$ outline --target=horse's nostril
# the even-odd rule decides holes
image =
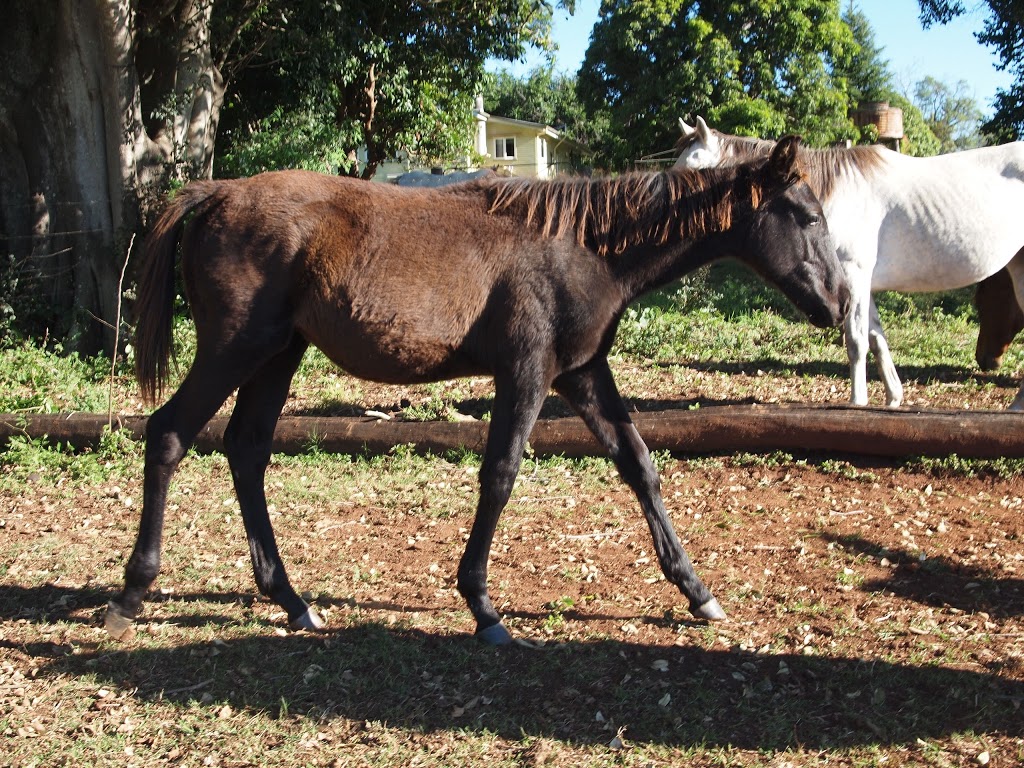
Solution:
[[[845,285],[841,286],[839,303],[840,305],[840,314],[844,319],[848,314],[851,307],[851,295],[849,290]]]

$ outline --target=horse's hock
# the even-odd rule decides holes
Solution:
[[[649,449],[685,454],[772,451],[839,453],[886,457],[951,455],[967,458],[1024,458],[1024,414],[998,411],[897,410],[840,406],[737,405],[704,407],[699,409],[635,413],[632,418]],[[275,432],[273,451],[294,455],[311,449],[337,453],[385,453],[396,445],[409,444],[426,453],[465,449],[481,452],[487,440],[486,422],[412,422],[361,417],[297,417],[281,417]],[[5,444],[11,436],[44,437],[82,449],[97,446],[108,417],[90,414],[0,415],[0,442]],[[579,418],[538,420],[530,436],[530,448],[539,455],[604,456],[604,452]],[[223,434],[227,418],[215,418],[199,435],[194,446],[201,452],[223,451]],[[146,416],[116,416],[112,424],[139,441],[144,440]]]

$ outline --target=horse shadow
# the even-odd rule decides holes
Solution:
[[[885,660],[755,652],[718,644],[713,627],[692,632],[690,645],[665,647],[607,638],[562,642],[538,648],[484,646],[471,637],[365,621],[318,634],[277,634],[266,621],[266,631],[246,638],[169,644],[141,632],[133,642],[119,645],[103,638],[74,645],[41,636],[37,642],[19,643],[16,650],[31,657],[35,679],[87,678],[145,701],[172,702],[182,707],[230,705],[235,711],[308,717],[318,722],[383,723],[415,733],[489,733],[517,743],[530,738],[553,738],[583,745],[607,745],[622,727],[629,741],[674,749],[708,748],[832,750],[877,745],[913,745],[920,739],[942,739],[966,731],[1024,737],[1024,720],[1017,709],[1024,698],[1024,682],[999,675],[999,668],[952,668],[894,663]],[[95,589],[2,586],[0,604],[4,619],[97,624],[107,594]],[[204,600],[209,612],[199,611],[192,622],[207,627],[235,622],[216,606],[250,598],[241,594],[176,595],[174,600]],[[382,608],[416,610],[408,606],[378,604]],[[679,625],[668,617],[653,622]]]

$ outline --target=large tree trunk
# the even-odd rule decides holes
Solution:
[[[0,36],[0,244],[7,262],[0,266],[0,300],[14,309],[20,329],[63,341],[67,351],[112,352],[120,277],[133,235],[141,232],[147,213],[172,178],[185,179],[210,175],[213,142],[224,86],[210,56],[209,21],[213,0],[12,0]]]

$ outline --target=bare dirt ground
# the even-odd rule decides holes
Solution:
[[[268,476],[278,537],[292,580],[313,598],[331,627],[325,635],[285,634],[279,609],[255,597],[247,555],[223,459],[196,460],[203,469],[183,470],[171,500],[164,571],[137,636],[127,644],[110,643],[98,628],[102,605],[116,587],[134,536],[140,496],[138,474],[95,486],[66,473],[29,477],[21,491],[0,493],[0,732],[12,747],[0,765],[58,765],[74,743],[99,744],[104,733],[119,764],[251,765],[246,735],[223,729],[243,719],[290,749],[285,765],[437,764],[542,765],[1018,765],[1024,751],[1024,477],[988,469],[963,472],[839,456],[659,457],[664,494],[683,544],[730,617],[721,625],[692,621],[677,590],[662,579],[636,501],[605,462],[526,462],[492,549],[491,592],[514,635],[532,646],[491,652],[465,637],[473,626],[452,583],[477,493],[475,467],[443,460],[308,464],[274,463]],[[654,385],[648,368],[618,373],[635,405],[791,401],[844,402],[833,381],[753,370],[727,376],[691,368],[667,373]],[[907,400],[942,408],[1001,408],[1016,390],[1011,379],[979,378],[970,386],[910,379]],[[394,410],[438,393],[352,383],[358,390],[335,408]],[[477,416],[489,410],[489,384],[477,382],[451,401],[455,412]],[[174,732],[199,706],[222,725],[220,741]],[[165,730],[143,724],[157,713]],[[300,397],[288,411],[307,412]],[[563,415],[553,401],[546,415]]]

